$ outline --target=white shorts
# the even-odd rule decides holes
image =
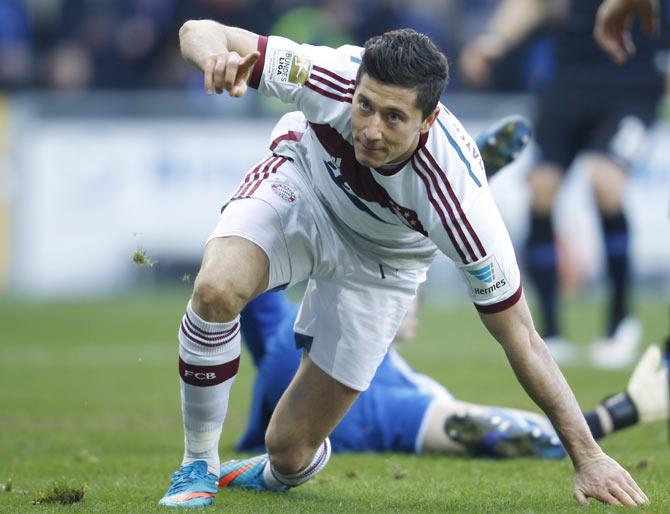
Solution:
[[[342,384],[359,391],[366,390],[415,296],[419,284],[425,280],[427,268],[408,270],[390,269],[362,255],[342,239],[334,228],[330,216],[311,188],[289,160],[278,161],[273,172],[250,187],[244,180],[232,201],[226,206],[210,239],[235,235],[251,241],[265,251],[270,263],[268,289],[281,289],[309,279],[307,287],[295,325],[297,343],[306,348],[315,364]]]

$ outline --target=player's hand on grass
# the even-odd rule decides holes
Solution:
[[[260,56],[259,52],[255,51],[247,55],[243,58],[236,52],[225,52],[210,55],[206,61],[204,69],[204,85],[206,93],[210,96],[215,91],[219,94],[226,90],[231,97],[240,97],[246,94],[248,78]]]
[[[594,31],[594,37],[598,43],[615,62],[622,64],[629,58],[635,54],[635,46],[631,34],[631,27],[635,18],[639,17],[643,29],[650,35],[657,35],[659,23],[658,16],[659,9],[658,0],[605,0],[598,9]]]
[[[607,504],[629,506],[644,505],[649,504],[649,499],[636,483],[629,473],[614,460],[602,453],[581,463],[575,469],[575,475],[574,496],[578,503],[585,504],[588,498],[593,498]]]

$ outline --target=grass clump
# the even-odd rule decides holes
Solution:
[[[48,490],[36,494],[33,498],[32,505],[47,504],[57,504],[68,505],[80,502],[84,499],[86,486],[83,484],[72,484],[65,481],[57,481],[52,484]]]

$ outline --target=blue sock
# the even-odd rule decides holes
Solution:
[[[557,258],[551,215],[540,215],[533,213],[531,217],[530,230],[525,249],[526,268],[536,288],[540,301],[543,325],[542,337],[550,337],[558,334],[557,309],[558,286],[557,267]]]
[[[621,320],[628,314],[629,270],[629,258],[628,254],[629,240],[628,223],[622,211],[613,215],[605,215],[601,213],[601,222],[603,230],[609,282],[611,289],[611,298],[608,315],[607,335],[612,336]]]

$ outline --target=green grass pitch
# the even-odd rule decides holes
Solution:
[[[157,503],[181,457],[182,439],[176,366],[177,328],[188,294],[184,289],[101,301],[42,303],[0,301],[0,484],[12,483],[10,491],[0,492],[0,512],[79,512],[142,513],[158,511]],[[549,512],[611,512],[618,510],[594,504],[580,510],[571,498],[572,470],[569,462],[471,460],[459,457],[390,455],[336,455],[321,476],[284,496],[223,490],[211,512]],[[461,399],[522,408],[534,408],[514,378],[501,349],[483,330],[471,305],[439,309],[430,305],[423,309],[420,336],[401,350],[412,365],[443,382]],[[604,449],[628,468],[654,502],[645,512],[670,512],[670,454],[666,423],[654,423],[616,434],[603,442]],[[578,366],[564,370],[583,407],[591,407],[606,394],[622,391],[630,371],[606,372]],[[221,445],[222,460],[234,456],[233,443],[244,426],[253,371],[249,359],[245,357],[235,385]],[[570,336],[585,346],[600,327],[601,310],[597,301],[573,303],[565,313]],[[86,486],[84,501],[70,506],[32,505],[31,499],[59,479]],[[667,310],[663,302],[639,299],[636,309],[645,327],[645,344],[663,340]]]

